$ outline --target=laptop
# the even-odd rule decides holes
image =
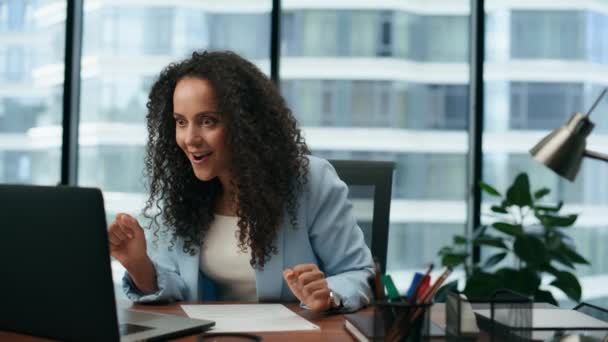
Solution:
[[[0,185],[0,330],[9,331],[67,341],[134,341],[164,339],[202,332],[216,324],[211,321],[116,308],[102,192],[98,189],[61,186],[55,187],[15,185]]]

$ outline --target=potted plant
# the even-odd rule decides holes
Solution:
[[[495,222],[479,227],[469,241],[462,235],[454,236],[453,244],[442,248],[439,252],[443,266],[463,267],[466,275],[466,285],[463,292],[471,298],[487,298],[498,288],[507,288],[533,297],[535,301],[557,304],[551,292],[540,289],[541,279],[545,274],[552,277],[550,284],[564,292],[567,297],[577,302],[581,300],[581,286],[574,272],[577,264],[590,264],[587,260],[576,252],[574,244],[566,231],[576,222],[577,214],[564,215],[560,213],[563,204],[561,200],[557,205],[549,205],[542,203],[542,199],[551,192],[547,187],[531,192],[528,175],[522,172],[517,177],[504,196],[493,187],[485,183],[480,184],[483,191],[497,200],[496,204],[491,206],[490,213]],[[470,265],[470,245],[484,247],[484,251],[492,251],[482,264]],[[443,291],[456,288],[457,282],[444,285]]]

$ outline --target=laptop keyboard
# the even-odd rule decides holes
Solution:
[[[140,332],[152,329],[152,328],[144,326],[133,324],[119,324],[119,329],[121,337],[122,336],[126,335]]]

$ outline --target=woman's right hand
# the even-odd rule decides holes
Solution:
[[[155,270],[152,262],[147,255],[145,233],[135,218],[127,214],[120,213],[116,217],[115,221],[111,223],[108,229],[108,236],[111,256],[118,260],[124,266],[139,290],[145,293],[152,293],[158,290]]]

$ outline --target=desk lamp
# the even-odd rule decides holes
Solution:
[[[530,154],[538,161],[570,181],[574,180],[579,170],[583,157],[587,157],[608,162],[608,155],[602,154],[597,152],[586,150],[586,139],[593,129],[595,125],[589,120],[589,116],[603,97],[608,92],[608,86],[602,92],[593,104],[589,111],[585,114],[579,113],[574,113],[568,121],[561,127],[556,129],[545,137],[530,150]]]

